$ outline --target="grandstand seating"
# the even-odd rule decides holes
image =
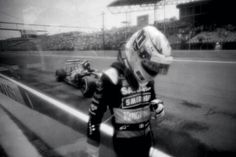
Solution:
[[[3,50],[90,50],[113,49],[119,49],[120,44],[129,38],[139,27],[134,26],[132,27],[125,27],[108,30],[104,32],[85,33],[77,32],[64,33],[47,36],[42,36],[35,38],[26,39],[22,38],[6,40],[0,41],[0,49]],[[214,26],[200,26],[193,28],[187,26],[182,23],[173,23],[169,22],[170,26],[165,27],[165,33],[171,44],[173,48],[200,48],[204,47],[203,44],[207,45],[206,48],[214,48],[214,43],[219,42],[225,45],[233,45],[236,41],[236,34],[235,27],[231,26],[224,27],[218,28]],[[159,27],[160,30],[164,32],[162,24],[157,24],[156,27]],[[103,41],[103,36],[104,34],[104,44]],[[178,28],[173,28],[176,26]]]
[[[221,32],[215,31],[213,32],[202,32],[198,34],[191,39],[190,38],[189,43],[196,43],[200,42],[207,43],[224,42],[235,42],[236,40],[236,33],[234,32],[224,31],[223,33]]]

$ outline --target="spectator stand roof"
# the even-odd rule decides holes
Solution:
[[[162,1],[160,0],[117,0],[113,2],[108,6],[119,6],[134,5],[138,5],[149,4],[153,4],[159,2],[157,1]]]
[[[150,10],[167,5],[171,5],[178,4],[186,3],[196,1],[205,1],[203,0],[115,0],[115,1],[109,4],[108,7],[108,8],[111,12],[112,13],[117,14],[121,13],[132,12],[141,11]]]
[[[156,3],[162,0],[115,0],[115,1],[108,5],[108,9],[109,9],[111,13],[116,14],[129,12],[142,11],[147,10],[151,10],[153,9],[155,4],[158,4]]]

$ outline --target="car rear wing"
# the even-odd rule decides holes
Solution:
[[[69,59],[71,60],[66,60],[66,62],[83,62],[85,60],[83,59]]]
[[[89,60],[83,59],[69,59],[71,60],[66,60],[66,64],[70,64],[79,63],[81,64]]]

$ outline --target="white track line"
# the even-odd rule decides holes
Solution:
[[[201,60],[195,59],[197,60],[189,59],[175,59],[172,61],[177,62],[190,62],[205,63],[212,63],[227,64],[236,64],[236,61],[228,61],[212,60]],[[103,59],[116,59],[116,57],[108,57],[92,56],[76,56],[76,57],[80,58],[78,57],[84,58]]]
[[[212,63],[227,64],[236,64],[236,61],[229,61],[213,60],[208,60],[192,59],[180,59],[182,58],[178,59],[176,58],[172,61],[177,62],[190,62],[205,63]],[[113,60],[117,59],[115,58],[117,57],[107,56],[86,56],[76,55],[72,54],[71,56],[78,58],[83,58],[98,59]],[[41,57],[43,56],[47,57],[51,57],[55,56],[57,57],[68,58],[68,55],[61,54],[57,55],[59,54],[42,54]],[[33,55],[39,55],[37,54],[30,54]]]
[[[178,59],[177,58],[172,61],[177,62],[190,62],[205,63],[212,63],[227,64],[236,64],[236,61],[229,61],[213,60],[208,60],[192,59],[180,59],[182,58]],[[116,57],[108,56],[87,56],[73,55],[73,57],[80,58],[98,59],[114,60],[116,59]],[[65,58],[63,57],[68,57],[68,55],[62,55],[46,54],[42,55],[45,56],[54,56],[61,57]]]
[[[25,90],[46,101],[52,105],[59,108],[64,111],[74,116],[80,120],[81,120],[86,123],[88,122],[89,118],[90,117],[86,114],[82,112],[77,109],[75,109],[69,106],[69,105],[59,101],[51,97],[36,90],[26,85],[11,78],[7,76],[0,73],[0,76],[9,81],[17,85]],[[101,127],[101,131],[104,132],[104,133],[112,136],[113,134],[113,129],[110,125],[104,124],[102,122]]]

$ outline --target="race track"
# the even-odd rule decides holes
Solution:
[[[236,96],[236,60],[232,57],[204,57],[190,57],[185,58],[181,57],[176,57],[167,76],[161,76],[157,77],[155,86],[156,92],[159,98],[165,101],[166,115],[163,121],[159,122],[153,120],[152,123],[156,144],[158,148],[174,156],[184,156],[188,157],[199,156],[231,156],[235,155],[236,149]],[[54,74],[55,70],[61,66],[66,59],[77,58],[82,56],[89,59],[92,65],[99,70],[105,70],[115,59],[114,55],[109,55],[92,52],[95,55],[87,55],[67,52],[63,53],[58,52],[54,53],[44,53],[39,55],[34,53],[18,54],[11,52],[10,56],[5,53],[2,57],[1,63],[5,66],[8,63],[12,65],[20,65],[19,69],[15,70],[21,77],[16,79],[35,89],[67,104],[87,114],[90,99],[85,99],[78,90],[65,84],[61,83],[55,81]],[[70,128],[71,135],[64,136],[59,138],[63,131],[59,131],[58,135],[46,131],[45,128],[35,127],[33,123],[27,127],[31,131],[40,133],[41,140],[45,142],[52,150],[57,150],[66,156],[70,149],[77,144],[79,146],[78,138],[84,145],[85,141],[86,124],[78,121],[67,115],[65,115],[53,107],[48,105],[33,98],[32,102],[34,110],[45,115]],[[102,156],[112,156],[112,152],[111,148],[107,148],[107,143],[111,142],[106,138],[101,152]],[[23,122],[29,124],[29,119],[25,118]],[[108,119],[110,115],[106,113],[104,120]],[[64,132],[69,132],[65,128]],[[34,97],[32,94],[28,96]]]

